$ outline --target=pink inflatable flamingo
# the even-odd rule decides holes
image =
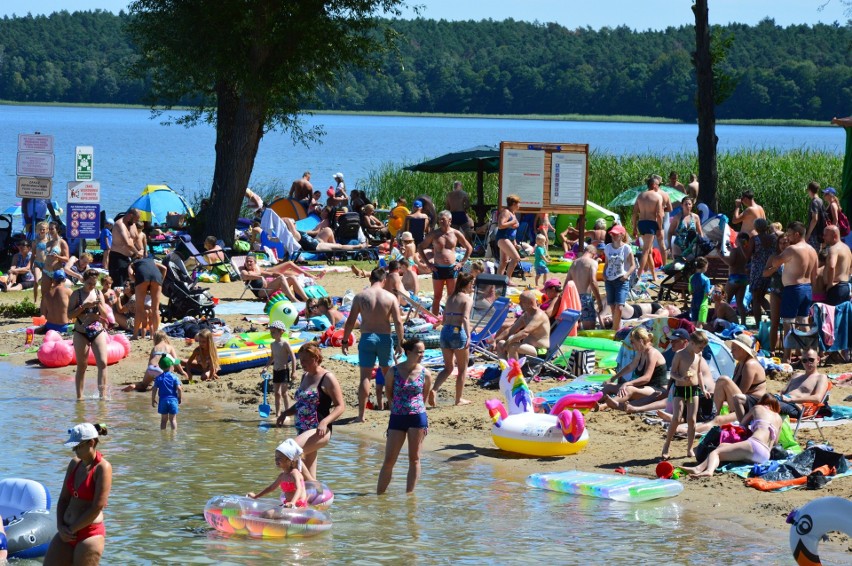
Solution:
[[[63,367],[77,363],[72,340],[65,340],[57,331],[49,330],[45,336],[43,343],[37,353],[38,360],[44,367]],[[130,343],[124,334],[108,335],[109,342],[107,363],[111,365],[116,363],[130,354]],[[96,364],[93,351],[89,347],[88,356],[88,362],[91,366]]]

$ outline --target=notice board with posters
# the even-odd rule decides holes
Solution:
[[[520,212],[584,215],[586,205],[588,185],[588,144],[517,142],[500,142],[499,208],[505,207],[506,196],[514,194],[520,198]]]

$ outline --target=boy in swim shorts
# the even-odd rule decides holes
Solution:
[[[177,429],[176,418],[178,411],[178,406],[182,400],[182,389],[180,380],[170,371],[171,367],[181,362],[167,355],[163,355],[158,363],[163,372],[155,379],[152,390],[152,407],[157,407],[158,412],[161,416],[161,430],[165,430],[167,421],[173,431]],[[157,401],[158,393],[160,398],[158,403]]]
[[[263,370],[262,374],[268,370],[270,363],[273,367],[272,378],[276,420],[281,413],[280,408],[283,396],[284,412],[289,409],[288,389],[292,382],[292,377],[295,373],[296,361],[295,355],[288,341],[282,339],[287,328],[282,321],[274,321],[269,324],[269,329],[273,341],[270,345],[272,355]]]

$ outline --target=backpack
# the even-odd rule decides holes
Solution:
[[[850,224],[848,218],[842,210],[838,209],[838,227],[841,237],[845,238],[850,232]]]

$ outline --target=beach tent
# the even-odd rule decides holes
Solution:
[[[267,208],[271,208],[279,217],[287,217],[298,221],[306,218],[308,214],[304,207],[299,201],[285,197],[276,199],[267,205]]]
[[[605,219],[608,229],[617,221],[620,222],[620,218],[618,214],[599,205],[591,201],[587,201],[586,205],[585,224],[586,231],[592,230],[596,221],[601,218]],[[567,215],[563,214],[557,216],[555,227],[557,235],[565,231],[568,226],[575,226],[578,219],[578,215]]]
[[[128,208],[137,208],[140,212],[140,219],[155,224],[166,224],[168,213],[174,213],[184,215],[188,217],[194,217],[194,213],[184,198],[164,184],[146,185],[141,194]]]

